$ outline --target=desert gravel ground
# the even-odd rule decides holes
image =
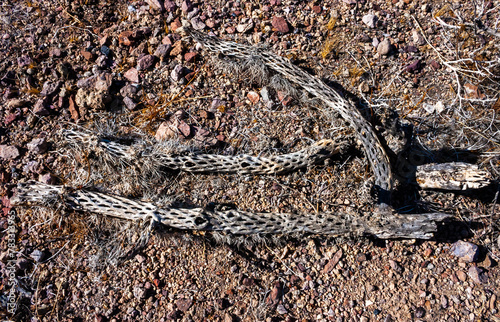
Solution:
[[[0,5],[0,146],[1,244],[0,263],[1,319],[21,321],[432,321],[500,321],[499,221],[500,125],[500,1],[367,1],[359,0],[323,1],[268,0],[260,1],[72,1],[4,0]],[[223,236],[158,228],[144,246],[140,241],[145,228],[139,224],[53,209],[12,208],[10,202],[18,182],[36,180],[52,184],[84,185],[136,198],[162,197],[166,202],[182,205],[228,207],[267,212],[352,210],[369,213],[374,205],[369,192],[371,169],[350,128],[340,119],[330,123],[314,100],[266,83],[266,79],[248,81],[177,31],[186,20],[196,29],[226,39],[262,47],[293,62],[318,77],[356,103],[390,148],[397,180],[393,203],[400,212],[442,211],[454,218],[441,227],[433,240],[381,240],[351,236],[326,237],[317,235],[236,239]],[[299,150],[317,139],[330,138],[343,143],[342,151],[323,164],[283,176],[262,176],[173,174],[168,182],[157,182],[145,192],[123,184],[129,173],[109,176],[97,167],[87,168],[86,156],[73,160],[61,146],[59,130],[80,127],[99,133],[127,136],[137,132],[158,140],[167,139],[211,153],[269,155]],[[415,166],[428,162],[470,162],[491,173],[492,184],[475,192],[420,191],[412,178]]]

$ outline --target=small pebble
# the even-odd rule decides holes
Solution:
[[[160,44],[155,51],[154,54],[156,56],[162,60],[164,60],[169,54],[172,49],[172,46],[169,44]]]
[[[129,110],[133,110],[137,107],[137,103],[131,98],[127,96],[123,98],[123,102],[127,108]]]
[[[126,73],[125,71],[124,77],[128,80],[134,83],[138,83],[139,81],[139,74],[137,69],[135,68],[130,68]]]
[[[44,251],[38,250],[34,250],[30,255],[30,256],[35,262],[39,263],[43,261],[45,259],[46,255]]]
[[[247,94],[247,98],[254,104],[258,102],[259,100],[259,94],[253,91],[251,91]]]
[[[282,315],[288,313],[288,312],[285,307],[281,304],[280,303],[277,307],[277,312]]]
[[[468,274],[474,283],[479,284],[486,283],[488,280],[488,278],[483,269],[476,266],[471,266],[468,271]]]
[[[39,181],[43,183],[51,185],[55,183],[56,182],[56,178],[51,174],[49,173],[44,174],[39,176]]]
[[[0,159],[12,160],[18,157],[19,157],[20,154],[18,148],[14,146],[4,145],[0,145]]]
[[[364,16],[363,15],[362,22],[370,28],[375,28],[376,26],[377,18],[376,16],[371,14],[368,14]]]
[[[425,316],[425,312],[426,313],[424,308],[422,307],[418,307],[415,311],[415,317],[417,318],[421,318]]]
[[[193,28],[193,29],[198,30],[203,30],[206,26],[206,24],[202,21],[201,21],[199,17],[195,17],[191,19],[191,24]]]
[[[392,45],[391,44],[389,40],[390,39],[385,39],[377,45],[377,52],[381,55],[387,55],[390,53]]]
[[[48,145],[45,138],[35,138],[37,139],[33,139],[30,143],[27,144],[28,150],[32,152],[32,153],[39,154],[45,153],[47,151]]]
[[[155,62],[155,56],[151,55],[145,55],[137,60],[137,69],[138,71],[150,69],[154,64]]]
[[[191,306],[192,306],[193,302],[193,300],[191,299],[178,299],[175,303],[178,309],[184,312],[188,311]]]
[[[188,0],[184,0],[181,5],[181,10],[185,13],[187,13],[193,10],[193,6],[192,1]]]
[[[182,65],[176,65],[173,70],[172,70],[170,75],[173,81],[178,82],[184,75],[184,69]]]
[[[272,20],[272,25],[277,31],[282,33],[286,33],[290,32],[290,28],[288,22],[282,17],[274,16]]]

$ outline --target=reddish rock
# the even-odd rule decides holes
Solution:
[[[142,37],[146,37],[150,35],[151,35],[152,31],[150,27],[140,27],[142,28],[135,29],[132,34],[132,38],[135,39],[141,38]]]
[[[260,97],[259,98],[259,94],[253,91],[251,91],[247,94],[247,98],[254,104],[258,102]]]
[[[132,39],[133,32],[131,31],[122,31],[118,36],[118,40],[121,45],[130,46],[133,44],[133,37]]]
[[[422,67],[420,60],[416,60],[413,62],[405,68],[408,73],[415,73],[421,69]]]
[[[138,59],[137,64],[137,70],[146,70],[150,68],[154,65],[155,61],[155,56],[151,55],[145,55]]]
[[[468,99],[484,99],[485,97],[485,95],[479,90],[478,86],[474,85],[470,83],[466,83],[464,86],[465,92],[466,95],[464,96]]]
[[[176,5],[175,1],[166,0],[164,3],[164,8],[169,12],[173,12],[177,9],[177,5]]]
[[[177,19],[174,20],[170,25],[170,30],[175,32],[178,28],[182,27],[182,24],[178,17]]]
[[[130,68],[126,73],[125,71],[124,77],[128,80],[134,83],[138,83],[139,81],[139,74],[137,69],[135,68]]]
[[[81,55],[88,61],[94,60],[93,59],[93,54],[90,52],[86,50],[81,49],[83,50],[81,50]]]
[[[440,63],[435,60],[431,60],[430,63],[431,66],[436,70],[440,69],[441,67]]]
[[[16,158],[19,157],[20,154],[18,148],[14,146],[4,145],[0,145],[0,159],[2,159],[11,160]]]
[[[110,44],[110,37],[106,35],[105,35],[99,39],[99,43],[101,46],[105,46],[106,44],[106,46]]]
[[[318,5],[314,6],[313,5],[312,9],[316,14],[320,14],[322,10],[322,7],[320,6],[316,6]]]
[[[189,52],[184,55],[184,60],[185,58],[186,62],[191,62],[195,61],[195,58],[196,60],[198,54],[194,52]]]
[[[200,110],[199,112],[199,116],[204,119],[207,119],[212,118],[212,113],[205,110]]]
[[[289,280],[290,284],[293,285],[297,284],[300,280],[300,278],[298,276],[294,275],[292,275]]]
[[[272,21],[272,26],[278,31],[282,33],[286,33],[290,32],[290,28],[288,23],[285,18],[281,17],[275,16]]]
[[[210,135],[210,131],[206,129],[199,127],[195,127],[196,135],[196,136],[205,137],[209,135]]]
[[[76,121],[77,120],[79,119],[79,112],[75,104],[74,97],[74,95],[71,95],[69,98],[68,102],[69,104],[68,108],[70,112],[72,119]]]
[[[246,286],[247,287],[251,287],[255,285],[255,280],[251,277],[244,277],[242,281],[242,285]]]
[[[148,50],[145,42],[140,43],[137,47],[132,50],[131,49],[131,54],[135,56],[139,56],[144,54],[148,54]]]
[[[186,80],[190,81],[195,75],[197,73],[195,71],[187,73],[184,77],[186,78]]]
[[[280,282],[276,282],[273,288],[269,294],[266,300],[267,304],[272,305],[274,305],[278,304],[283,294],[283,286]]]
[[[182,3],[181,8],[184,13],[188,13],[189,12],[193,9],[193,5],[191,1],[189,0],[184,0]]]
[[[175,57],[181,54],[182,54],[183,50],[184,50],[183,45],[181,40],[180,40],[176,42],[175,42],[174,46],[173,46],[171,51],[170,52],[170,56]]]
[[[397,273],[402,273],[403,271],[403,269],[399,263],[393,260],[389,260],[389,264],[392,269]]]
[[[10,113],[5,116],[4,124],[7,125],[11,124],[12,123],[17,119],[19,115],[16,113]]]
[[[367,258],[366,254],[362,253],[360,253],[356,255],[356,261],[359,263],[365,262],[367,259]]]
[[[191,126],[185,122],[183,121],[181,121],[178,127],[179,131],[186,137],[190,136],[191,132]]]
[[[135,86],[131,84],[128,84],[126,85],[120,89],[120,94],[124,97],[128,96],[129,97],[134,97],[138,91],[137,86]]]
[[[128,97],[124,97],[123,100],[123,102],[127,108],[127,109],[132,110],[134,110],[137,106],[137,104],[132,98]]]
[[[210,28],[214,28],[216,24],[215,20],[212,18],[210,18],[205,21],[206,26],[208,26]]]
[[[325,266],[322,271],[323,274],[326,274],[330,272],[337,264],[340,260],[343,254],[342,249],[339,249],[329,261]]]
[[[66,102],[66,98],[61,96],[58,97],[57,108],[60,109],[64,107]]]
[[[232,26],[230,26],[226,28],[226,32],[229,34],[234,34],[236,30],[236,28]]]
[[[170,35],[165,36],[162,40],[162,44],[164,45],[168,45],[172,46],[174,42],[173,43],[172,39]]]
[[[288,95],[284,92],[280,91],[277,92],[278,98],[283,105],[284,106],[288,106],[292,102],[293,98]]]
[[[1,202],[3,206],[3,209],[2,209],[4,216],[7,216],[9,213],[12,207],[11,206],[10,200],[7,196],[3,196],[2,198],[1,196]],[[1,178],[3,183],[3,175],[0,175],[0,180]],[[0,171],[0,173],[5,173],[1,171]],[[10,180],[10,175],[9,178]]]
[[[176,301],[176,305],[179,310],[183,312],[184,312],[188,311],[191,306],[193,302],[192,299],[179,299]]]
[[[4,170],[0,169],[0,183],[4,184],[10,181],[11,177],[10,173],[9,173]],[[3,198],[7,199],[7,203],[9,201],[5,195]],[[7,207],[6,203],[5,205],[4,203],[4,207]],[[10,201],[9,204],[10,206]],[[3,199],[2,200],[3,202]]]
[[[489,256],[491,255],[486,255],[485,258],[480,264],[481,267],[489,268],[493,266],[494,262],[493,262],[491,257]]]

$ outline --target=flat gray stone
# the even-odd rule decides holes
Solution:
[[[459,257],[463,262],[468,262],[466,263],[474,262],[477,260],[478,256],[478,246],[472,243],[467,242],[463,241],[457,241],[452,245],[451,249],[451,253],[455,256]]]

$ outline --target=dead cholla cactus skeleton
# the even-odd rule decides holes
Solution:
[[[188,24],[184,24],[182,32],[190,36],[203,45],[208,51],[216,53],[239,62],[243,65],[256,60],[264,67],[276,73],[292,83],[298,86],[323,103],[323,110],[326,115],[330,115],[334,112],[339,113],[343,119],[349,123],[354,129],[356,136],[361,142],[375,176],[375,185],[381,190],[379,204],[384,205],[390,204],[390,196],[393,185],[392,173],[389,159],[385,150],[372,127],[356,108],[353,103],[347,100],[334,90],[317,78],[309,74],[298,67],[290,63],[287,59],[251,46],[239,44],[234,42],[220,40],[192,29]]]
[[[333,235],[370,235],[382,238],[414,238],[425,239],[432,238],[437,229],[437,223],[449,215],[439,213],[417,214],[398,214],[389,207],[392,185],[392,174],[388,156],[370,124],[364,119],[354,105],[319,80],[293,65],[286,59],[255,48],[217,39],[185,27],[185,32],[204,45],[206,49],[234,59],[238,65],[256,67],[248,61],[258,61],[264,67],[300,87],[311,96],[322,102],[325,116],[331,117],[337,112],[352,126],[365,151],[375,175],[375,183],[382,192],[378,201],[379,208],[371,214],[335,212],[301,213],[260,213],[248,211],[173,207],[169,205],[134,200],[121,196],[84,189],[73,189],[62,186],[53,186],[32,182],[19,184],[17,193],[11,202],[15,205],[61,206],[73,210],[137,221],[147,221],[152,224],[157,223],[183,230],[197,230],[218,231],[235,235],[253,234],[257,235],[307,233]],[[148,140],[128,139],[125,145],[120,138],[107,137],[83,131],[70,130],[63,133],[64,138],[77,154],[93,153],[97,160],[93,166],[105,165],[107,171],[119,177],[120,171],[127,171],[132,181],[140,181],[145,187],[155,180],[164,179],[164,168],[192,172],[210,172],[262,174],[280,174],[309,166],[330,156],[338,151],[343,143],[325,139],[297,152],[264,158],[247,155],[227,156],[203,154],[181,149],[177,146]],[[258,78],[265,74],[254,70],[250,73]],[[128,182],[131,188],[138,182]],[[110,178],[103,174],[101,180]],[[150,182],[144,182],[144,178],[149,178]]]
[[[459,190],[478,189],[488,186],[491,182],[491,174],[475,165],[459,162],[451,162],[453,163],[435,164],[428,164],[417,167],[416,180],[420,187],[424,189]]]

